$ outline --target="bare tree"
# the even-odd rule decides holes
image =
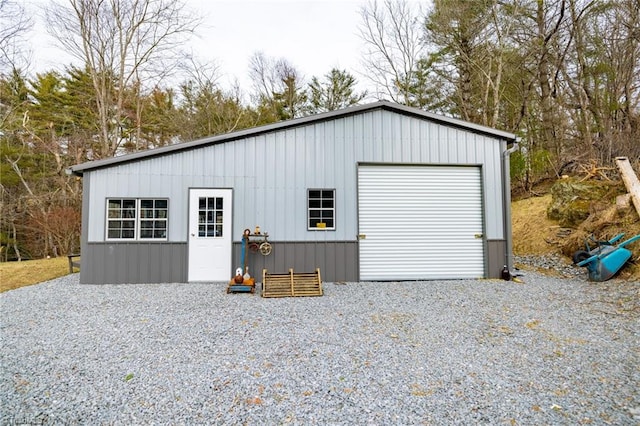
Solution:
[[[541,121],[543,138],[542,142],[545,147],[554,147],[557,154],[561,149],[561,142],[558,103],[553,100],[558,96],[558,76],[563,66],[562,43],[567,44],[571,42],[563,39],[563,33],[567,34],[563,29],[566,24],[566,1],[562,0],[559,2],[550,4],[543,1],[537,2],[536,6],[535,19],[537,31],[533,39],[535,44],[538,48],[534,50],[537,61],[536,77],[540,96]]]
[[[21,58],[23,50],[22,46],[24,34],[29,30],[32,25],[32,21],[26,14],[24,7],[20,3],[10,0],[0,0],[0,72],[4,72],[4,68],[19,68],[15,62],[26,58]]]
[[[418,13],[413,10],[405,0],[386,0],[380,5],[374,0],[368,3],[361,9],[362,23],[359,28],[360,35],[366,46],[363,61],[366,71],[365,77],[375,85],[377,91],[376,95],[380,98],[390,98],[396,102],[408,105],[412,105],[413,92],[412,87],[418,77],[418,64],[423,52],[423,44],[421,40],[422,31]]]
[[[304,111],[307,98],[305,90],[304,78],[298,70],[285,58],[276,59],[267,57],[261,52],[257,52],[250,58],[249,72],[253,85],[255,95],[253,100],[258,106],[267,122],[300,117]]]
[[[594,1],[585,2],[569,0],[571,32],[573,41],[567,54],[568,62],[562,71],[572,103],[570,112],[573,123],[580,132],[583,149],[588,150],[593,158],[604,164],[610,164],[616,156],[638,155],[637,142],[633,137],[638,128],[640,80],[638,76],[640,51],[640,14],[637,1],[618,1],[604,4]]]
[[[278,80],[277,69],[275,60],[266,56],[263,52],[255,52],[250,59],[249,68],[249,75],[252,82],[254,94],[253,102],[259,102],[261,98],[271,98],[277,90]]]
[[[68,5],[53,2],[46,12],[49,31],[66,51],[83,62],[92,76],[99,119],[101,152],[93,155],[103,157],[115,155],[122,141],[121,129],[125,124],[123,120],[127,89],[131,84],[149,84],[153,87],[161,71],[169,68],[166,63],[171,61],[178,51],[186,36],[194,32],[200,20],[188,14],[183,1],[167,0],[68,0]],[[138,90],[133,93],[142,93]]]
[[[202,64],[195,60],[191,60],[183,69],[189,78],[181,84],[182,103],[179,109],[182,122],[184,123],[180,128],[180,134],[184,139],[189,139],[231,132],[240,128],[248,127],[247,122],[251,120],[241,102],[242,92],[237,85],[229,90],[223,90],[218,83],[220,75],[218,66],[214,63]]]

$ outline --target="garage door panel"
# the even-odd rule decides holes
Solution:
[[[435,166],[361,166],[358,171],[359,197],[359,233],[365,236],[360,242],[360,275],[363,280],[437,279],[446,278],[475,278],[484,276],[483,240],[476,235],[483,233],[481,180],[479,167]]]

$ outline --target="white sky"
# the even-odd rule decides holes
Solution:
[[[359,66],[362,42],[358,35],[359,11],[364,2],[353,0],[321,0],[273,1],[269,0],[237,1],[187,0],[191,6],[209,16],[200,29],[203,36],[192,45],[195,52],[205,59],[215,59],[228,78],[236,77],[242,81],[247,78],[249,59],[254,52],[261,51],[268,57],[285,58],[308,79],[326,74],[335,66],[355,74]]]
[[[358,27],[361,23],[360,10],[367,0],[185,0],[189,7],[204,18],[198,31],[199,37],[194,37],[188,48],[202,62],[215,61],[221,74],[220,83],[226,87],[237,78],[245,93],[251,90],[248,75],[249,60],[254,52],[261,51],[268,57],[287,59],[309,81],[312,76],[324,76],[334,67],[345,69],[354,75],[360,83],[360,88],[364,83],[360,63],[363,43],[358,34]],[[73,60],[54,47],[53,42],[44,30],[43,19],[39,18],[32,39],[34,71],[42,71],[67,65]],[[25,0],[28,7],[46,5],[49,0]]]

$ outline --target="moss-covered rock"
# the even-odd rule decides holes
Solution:
[[[582,182],[574,179],[563,179],[556,182],[551,188],[552,200],[547,209],[547,215],[549,219],[557,220],[560,226],[565,227],[576,227],[581,223],[588,218],[592,210],[592,206],[596,203],[600,203],[612,190],[612,184],[607,182],[591,180]]]

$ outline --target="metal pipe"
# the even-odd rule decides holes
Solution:
[[[503,190],[504,214],[505,214],[504,227],[506,245],[506,255],[505,264],[508,266],[509,270],[513,270],[513,249],[511,215],[511,203],[510,180],[510,155],[519,149],[520,138],[516,137],[512,147],[505,150],[502,154],[502,158],[503,162],[502,167],[504,189]]]

